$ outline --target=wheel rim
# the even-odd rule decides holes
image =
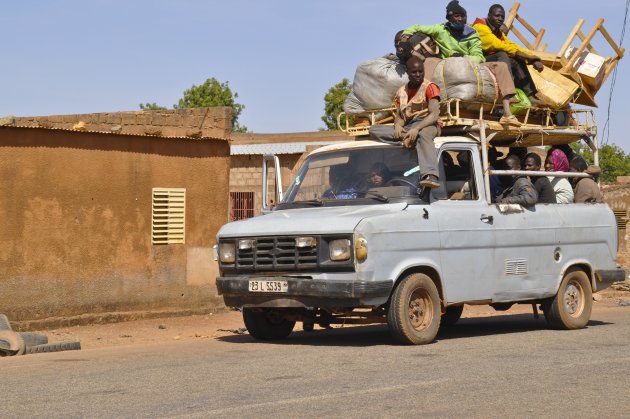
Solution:
[[[408,306],[409,310],[409,319],[411,324],[414,329],[419,331],[425,329],[431,324],[433,316],[433,305],[427,290],[421,288],[413,291],[410,297]]]
[[[567,283],[563,297],[563,301],[565,310],[570,316],[575,317],[579,317],[582,313],[584,309],[585,302],[584,297],[584,293],[581,285],[576,281],[572,280]]]

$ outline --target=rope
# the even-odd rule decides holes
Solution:
[[[608,101],[607,116],[602,132],[602,146],[608,144],[610,133],[610,117],[612,101],[612,98],[617,76],[617,71],[619,66],[617,65],[614,69],[612,74]],[[627,22],[628,12],[630,5],[630,0],[626,0],[625,12],[623,24],[620,37],[619,46],[621,49],[625,34],[626,26]]]

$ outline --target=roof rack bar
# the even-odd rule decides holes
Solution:
[[[560,177],[567,178],[571,177],[580,178],[593,177],[587,173],[581,172],[557,172],[537,171],[515,170],[489,170],[490,175],[498,176],[507,175],[539,176]]]

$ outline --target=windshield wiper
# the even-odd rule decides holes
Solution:
[[[381,194],[371,191],[361,191],[360,194],[368,195],[373,198],[381,202],[389,203],[389,198]]]
[[[292,204],[304,204],[316,206],[323,206],[323,202],[321,199],[317,198],[308,200],[300,201],[293,201]]]

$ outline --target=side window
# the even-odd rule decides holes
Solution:
[[[446,190],[448,199],[453,200],[478,200],[477,186],[475,180],[472,154],[470,150],[458,150],[454,149],[442,152],[440,159],[440,163],[443,167],[446,178]]]

